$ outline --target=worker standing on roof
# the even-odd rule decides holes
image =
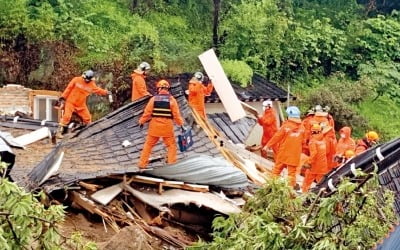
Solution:
[[[269,100],[262,102],[264,113],[261,117],[260,115],[257,120],[259,125],[261,125],[263,129],[263,134],[261,142],[261,146],[264,147],[278,130],[277,125],[276,113],[273,108],[273,102]],[[275,157],[277,153],[278,145],[275,145],[272,149],[274,153],[274,157]],[[268,158],[267,157],[266,151],[262,150],[261,154],[264,158]]]
[[[304,136],[304,128],[301,121],[300,116],[300,111],[296,106],[291,106],[286,109],[286,111],[288,118],[263,149],[272,148],[279,145],[274,167],[272,171],[272,176],[279,176],[283,169],[286,167],[288,168],[289,184],[294,188],[296,184],[296,171],[300,163],[300,159],[302,151],[302,147]]]
[[[205,102],[205,96],[206,96],[210,95],[213,90],[213,84],[210,82],[206,82],[206,85],[203,84],[204,78],[204,76],[202,72],[196,72],[193,76],[189,82],[188,90],[187,90],[189,106],[196,110],[202,118],[206,119]]]
[[[169,92],[170,84],[165,80],[161,80],[156,84],[157,90],[157,94],[151,98],[146,106],[143,114],[139,121],[139,126],[143,128],[143,124],[150,120],[148,132],[138,165],[142,169],[146,168],[153,147],[161,137],[167,148],[167,164],[176,163],[177,148],[174,133],[173,121],[183,129],[184,121],[180,114],[179,108],[176,100]]]
[[[357,156],[358,155],[375,145],[379,139],[379,138],[378,134],[374,131],[370,131],[366,133],[365,137],[357,141],[355,152]]]
[[[93,93],[100,95],[110,95],[111,92],[101,88],[97,86],[94,79],[93,80],[94,74],[92,70],[88,70],[83,73],[83,76],[75,77],[70,81],[59,100],[64,106],[64,112],[59,125],[59,128],[56,134],[56,138],[63,139],[63,134],[71,119],[73,112],[76,112],[81,118],[84,125],[88,125],[91,121],[91,115],[86,104],[87,97]]]
[[[327,155],[327,147],[326,142],[322,133],[322,127],[318,124],[314,123],[311,128],[311,138],[309,143],[309,147],[310,153],[309,162],[311,167],[306,172],[302,187],[302,192],[307,192],[309,189],[313,181],[319,182],[322,178],[328,171],[328,163],[326,155]]]
[[[150,64],[146,62],[142,62],[133,72],[131,75],[132,81],[132,91],[131,100],[134,101],[148,95],[152,95],[147,91],[146,81],[145,83],[145,78],[150,69]]]
[[[339,132],[340,138],[336,146],[336,154],[334,158],[336,163],[340,164],[342,163],[346,160],[345,157],[345,152],[349,150],[351,150],[354,152],[356,146],[355,142],[351,137],[351,128],[346,126],[342,128],[341,128]]]

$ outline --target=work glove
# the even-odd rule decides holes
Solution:
[[[143,124],[139,124],[139,128],[142,129],[144,125]]]
[[[111,91],[107,91],[107,95],[112,95],[112,92]]]

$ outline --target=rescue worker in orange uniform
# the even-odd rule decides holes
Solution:
[[[322,127],[318,124],[313,124],[311,128],[311,138],[309,144],[310,156],[309,161],[311,168],[307,170],[305,176],[302,187],[302,192],[307,192],[309,189],[313,181],[319,182],[328,171],[328,163],[326,155],[327,155],[326,151],[327,151],[326,143],[324,137],[322,133]]]
[[[261,146],[264,147],[278,130],[277,124],[276,113],[274,110],[272,105],[273,105],[272,101],[268,100],[264,101],[262,105],[263,105],[264,113],[261,117],[260,115],[257,120],[259,125],[261,125],[263,129],[263,134],[261,142]],[[274,153],[274,157],[276,156],[278,147],[277,145],[272,148],[272,149]],[[261,155],[265,158],[267,158],[267,155],[266,151],[262,150]]]
[[[139,126],[143,127],[144,123],[150,120],[148,132],[138,165],[142,169],[146,168],[153,147],[161,137],[167,148],[167,164],[176,163],[177,148],[175,139],[173,122],[182,127],[183,128],[184,121],[180,113],[177,101],[169,92],[170,84],[165,80],[160,80],[156,85],[158,93],[150,99],[146,106],[143,114],[139,121]]]
[[[132,91],[131,100],[134,101],[151,94],[148,92],[145,80],[145,78],[150,69],[150,65],[146,62],[142,62],[133,72],[131,75],[132,81]]]
[[[312,120],[314,116],[315,112],[313,107],[312,109],[308,110],[308,111],[305,118],[304,118],[302,122],[305,130],[305,136],[304,134],[305,139],[303,147],[303,153],[309,156],[308,142],[309,142],[311,128],[312,124]]]
[[[203,73],[199,72],[196,72],[193,76],[189,82],[188,90],[186,92],[188,95],[188,102],[190,107],[191,107],[198,112],[200,116],[206,119],[205,102],[205,96],[206,96],[210,95],[213,90],[213,84],[209,81],[206,86],[204,84],[203,86],[204,77]]]
[[[75,77],[71,80],[62,94],[60,98],[60,102],[64,104],[64,112],[62,117],[60,121],[59,128],[56,135],[57,138],[61,139],[63,138],[63,134],[69,123],[71,119],[73,112],[76,112],[81,118],[84,125],[90,124],[91,120],[91,115],[86,104],[87,97],[92,93],[105,96],[111,94],[111,92],[101,88],[97,86],[94,79],[93,80],[94,74],[93,70],[88,70],[83,73],[83,76]]]
[[[354,152],[356,146],[355,142],[351,137],[351,128],[346,126],[342,128],[341,128],[339,132],[340,138],[336,146],[336,154],[334,158],[337,163],[339,164],[343,163],[346,159],[345,154],[346,151],[350,150]]]
[[[300,110],[295,106],[291,106],[286,109],[286,111],[288,118],[263,149],[272,148],[277,145],[279,145],[274,167],[272,171],[272,175],[276,177],[279,176],[283,169],[287,166],[288,170],[289,182],[290,186],[295,187],[296,183],[296,171],[300,163],[300,159],[302,151],[302,145],[304,137],[304,128],[301,121],[300,116]]]
[[[375,145],[379,139],[379,135],[374,131],[370,131],[366,133],[365,137],[357,141],[355,152],[357,156],[358,155]]]
[[[329,126],[322,127],[322,133],[324,137],[324,139],[326,143],[327,150],[326,151],[327,154],[328,170],[330,170],[336,167],[338,165],[337,164],[334,159],[336,152],[337,139],[336,138],[334,130],[333,132],[333,127]]]

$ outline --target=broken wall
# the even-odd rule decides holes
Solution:
[[[32,109],[30,105],[29,94],[31,89],[25,87],[21,85],[13,84],[9,84],[0,89],[0,114],[15,114],[16,111],[25,112],[23,113],[32,114]]]

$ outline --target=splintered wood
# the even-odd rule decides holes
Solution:
[[[225,157],[225,159],[244,172],[251,181],[258,185],[263,185],[266,181],[267,174],[272,168],[273,163],[250,151],[225,139],[224,136],[202,117],[198,114],[196,110],[192,109],[193,115],[197,124],[202,128],[209,138],[216,146],[220,150],[221,154]],[[254,164],[257,164],[259,168],[261,168],[265,171],[259,171]]]

